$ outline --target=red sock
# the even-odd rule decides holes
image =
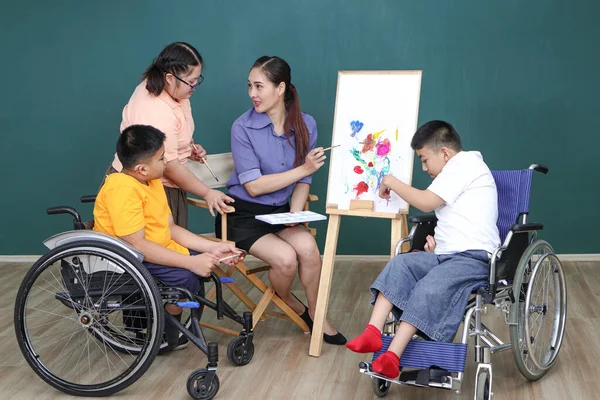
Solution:
[[[398,356],[394,353],[390,351],[386,351],[386,352],[379,356],[372,364],[372,368],[374,372],[381,374],[392,379],[397,377],[400,373],[399,368],[400,361]]]
[[[360,353],[372,353],[377,351],[382,348],[381,331],[374,326],[369,323],[363,333],[357,337],[346,344],[346,347],[355,352]]]

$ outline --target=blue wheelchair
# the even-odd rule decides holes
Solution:
[[[463,329],[460,343],[441,343],[415,337],[409,343],[402,355],[400,363],[401,373],[397,379],[390,379],[372,371],[370,362],[359,363],[360,372],[370,376],[374,393],[381,398],[387,395],[392,383],[396,384],[454,390],[459,395],[464,377],[468,340],[474,336],[475,348],[475,360],[478,364],[475,382],[475,400],[489,400],[492,396],[492,373],[491,354],[510,349],[517,367],[522,375],[529,380],[537,380],[543,377],[557,358],[565,332],[567,301],[566,281],[561,264],[550,244],[537,238],[537,232],[543,228],[542,224],[528,222],[530,190],[533,172],[547,173],[549,168],[534,163],[526,170],[492,171],[498,190],[499,217],[497,223],[502,243],[491,255],[489,281],[472,288],[474,296],[469,301],[463,321]],[[423,250],[428,235],[433,235],[436,224],[435,215],[409,217],[409,222],[414,224],[408,237],[399,241],[396,248],[397,255],[404,243],[411,243],[410,251]],[[504,343],[481,322],[481,314],[487,312],[486,304],[491,304],[502,312],[510,333],[510,343]],[[383,334],[383,348],[373,355],[373,361],[387,350],[394,336],[396,325],[395,321],[387,319]]]
[[[243,326],[240,334],[229,343],[227,354],[230,361],[239,366],[248,364],[253,357],[254,351],[251,311],[240,316],[222,299],[222,281],[213,273],[210,278],[202,278],[200,294],[181,287],[168,287],[151,275],[143,265],[143,255],[123,240],[86,229],[78,212],[70,207],[54,207],[47,210],[47,214],[69,214],[73,216],[74,230],[60,233],[45,240],[43,244],[51,250],[33,264],[21,283],[15,303],[14,322],[17,340],[24,357],[34,371],[51,386],[65,393],[78,396],[107,396],[117,393],[137,381],[150,366],[158,353],[173,347],[164,334],[165,317],[180,329],[180,339],[184,336],[209,357],[206,368],[197,369],[189,375],[187,382],[188,393],[193,399],[211,400],[219,391],[219,380],[217,375],[218,349],[216,342],[206,343],[199,321],[205,307],[216,311],[218,319],[229,318]],[[181,322],[163,310],[167,303],[177,304],[185,310]],[[204,298],[204,283],[212,280],[216,288],[216,304]],[[93,201],[96,196],[83,196],[82,201]]]

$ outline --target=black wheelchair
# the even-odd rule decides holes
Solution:
[[[466,361],[468,340],[474,336],[475,348],[475,360],[478,364],[475,382],[475,400],[489,400],[492,396],[492,373],[491,354],[510,349],[519,372],[528,380],[537,380],[543,377],[556,360],[563,340],[566,322],[567,296],[565,278],[561,264],[550,244],[537,238],[537,232],[543,228],[543,224],[527,222],[529,199],[533,170],[547,174],[549,168],[534,163],[526,170],[492,171],[497,186],[499,213],[497,224],[503,244],[491,254],[489,281],[472,288],[474,296],[469,301],[463,321],[463,329],[460,343],[448,343],[429,341],[417,336],[411,340],[400,358],[401,375],[395,380],[373,372],[369,362],[360,362],[359,367],[360,372],[371,376],[373,392],[380,397],[386,396],[392,384],[449,389],[460,393]],[[434,215],[409,217],[409,222],[414,224],[408,237],[400,241],[396,248],[396,254],[400,253],[401,246],[407,242],[411,244],[410,251],[423,250],[428,235],[434,235],[436,220]],[[487,312],[486,304],[491,304],[502,312],[509,329],[511,343],[503,343],[481,320],[481,314]],[[394,336],[397,323],[388,317],[384,328],[382,349],[373,355],[373,361],[387,350]]]
[[[211,400],[219,391],[219,380],[217,375],[218,349],[216,342],[206,343],[199,321],[205,307],[216,311],[218,319],[229,318],[243,326],[240,334],[229,343],[227,356],[234,365],[246,365],[251,361],[254,351],[251,311],[240,316],[222,299],[222,281],[214,274],[203,280],[201,293],[192,293],[185,288],[166,286],[151,275],[142,264],[144,256],[124,241],[85,228],[79,213],[71,207],[54,207],[47,210],[47,214],[69,214],[73,216],[74,229],[51,237],[43,243],[51,250],[35,262],[22,281],[15,303],[14,322],[17,340],[25,358],[33,370],[47,383],[65,393],[78,396],[108,396],[123,390],[141,377],[150,366],[159,352],[170,348],[164,333],[165,317],[180,329],[180,337],[184,336],[208,356],[207,366],[193,371],[187,379],[187,391],[193,399]],[[185,310],[181,323],[163,309],[167,303],[177,304]],[[216,303],[206,300],[203,291],[204,283],[212,280],[216,288]],[[93,195],[81,201],[93,201]]]

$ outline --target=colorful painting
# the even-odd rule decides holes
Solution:
[[[388,202],[378,196],[380,184],[384,176],[390,173],[407,183],[411,183],[414,153],[410,147],[410,141],[416,129],[420,89],[420,71],[372,71],[350,72],[344,71],[339,74],[332,145],[340,145],[332,150],[327,198],[327,205],[336,205],[341,209],[348,209],[350,200],[374,200],[376,212],[394,213],[408,211],[408,205],[394,193]]]
[[[366,134],[366,136],[357,135],[361,129],[355,130],[355,126],[365,126],[361,121],[351,121],[352,132],[351,136],[356,139],[353,147],[349,150],[355,160],[355,166],[351,169],[355,174],[359,176],[359,182],[353,186],[352,191],[355,192],[355,199],[362,199],[365,193],[377,193],[382,179],[386,175],[390,172],[391,162],[389,158],[392,147],[390,140],[385,134],[385,129],[375,132]],[[350,186],[346,185],[347,191]]]

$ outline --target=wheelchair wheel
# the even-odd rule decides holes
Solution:
[[[478,376],[476,380],[475,397],[476,400],[490,400],[492,395],[490,384],[490,378],[489,371],[485,370],[481,370],[478,374]]]
[[[553,364],[559,352],[565,331],[566,317],[567,295],[565,278],[560,261],[556,256],[551,246],[543,240],[535,240],[525,251],[519,262],[513,284],[513,291],[516,301],[511,305],[510,314],[510,334],[514,359],[521,374],[529,380],[539,380]]]
[[[384,379],[374,377],[373,379],[372,377],[372,388],[375,395],[379,397],[385,397],[388,393],[391,386],[390,382]]]
[[[251,340],[244,336],[240,336],[235,338],[229,343],[227,351],[227,357],[234,365],[239,366],[247,365],[252,359],[254,354],[254,345]]]
[[[27,273],[19,289],[15,305],[14,324],[18,343],[25,358],[34,371],[45,381],[55,388],[69,394],[79,396],[107,396],[116,393],[132,384],[143,375],[155,358],[164,328],[163,308],[158,289],[153,278],[137,259],[117,246],[107,243],[89,240],[58,246],[40,258]]]
[[[217,375],[214,375],[210,382],[208,380],[208,371],[206,368],[202,368],[195,371],[189,375],[187,382],[187,387],[188,393],[193,399],[202,400],[210,400],[215,397],[219,389],[220,383]]]

